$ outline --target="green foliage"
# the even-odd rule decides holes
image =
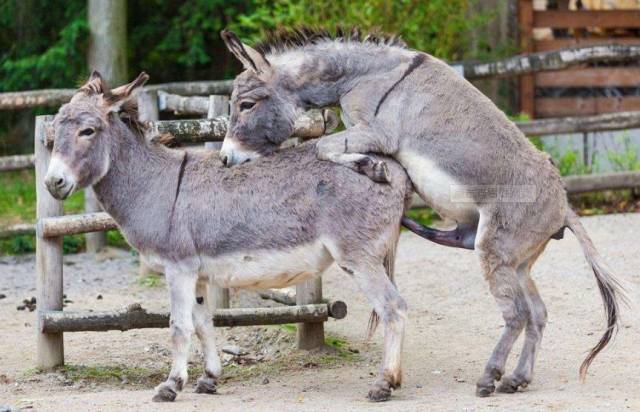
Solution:
[[[141,286],[149,288],[154,288],[163,286],[164,282],[162,277],[156,274],[150,273],[139,277],[137,283]]]
[[[622,150],[615,150],[609,149],[607,152],[607,158],[611,165],[614,171],[631,171],[640,170],[640,159],[638,155],[640,149],[637,145],[633,145],[627,132],[616,137],[617,141]]]
[[[426,207],[428,208],[417,208],[409,210],[406,214],[408,217],[416,221],[425,226],[431,225],[434,221],[439,219],[438,215],[433,209]]]
[[[458,60],[469,57],[472,30],[486,24],[491,17],[491,13],[480,13],[471,10],[476,1],[470,0],[433,0],[422,2],[410,0],[339,0],[322,2],[311,0],[255,0],[255,7],[251,12],[240,15],[232,27],[252,41],[257,41],[263,36],[266,29],[304,25],[333,28],[340,26],[347,28],[357,26],[366,31],[376,28],[388,33],[400,34],[411,47],[425,51],[442,58],[452,60]]]

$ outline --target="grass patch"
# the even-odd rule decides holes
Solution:
[[[149,288],[154,288],[164,286],[163,278],[159,275],[154,273],[150,273],[139,277],[137,281],[138,285]]]
[[[417,208],[407,211],[406,216],[412,219],[425,226],[429,226],[433,224],[434,221],[439,220],[439,215],[432,209],[427,207],[425,208]]]
[[[35,174],[33,170],[19,171],[0,173],[0,227],[21,223],[36,222],[36,205]],[[6,239],[0,239],[0,255],[16,255],[35,252],[35,237],[29,234]],[[63,254],[76,253],[86,250],[84,235],[73,235],[63,237]],[[84,209],[84,192],[80,191],[69,197],[64,203],[65,214],[73,214],[82,213]],[[129,246],[119,231],[108,231],[107,236],[107,242],[109,246],[128,249]]]

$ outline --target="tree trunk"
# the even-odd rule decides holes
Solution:
[[[126,39],[126,0],[88,0],[88,19],[90,31],[90,46],[88,52],[88,65],[91,70],[98,70],[106,81],[109,87],[115,87],[127,82]],[[90,233],[85,236],[87,251],[96,253],[106,246],[106,234],[102,232]],[[85,193],[85,212],[100,212],[101,208],[91,188],[86,188]]]

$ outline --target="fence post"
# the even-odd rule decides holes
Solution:
[[[531,53],[535,51],[533,35],[534,15],[533,0],[520,0],[518,4],[519,38],[520,42],[520,49],[522,53]],[[528,114],[532,119],[535,115],[535,88],[534,73],[519,76],[519,80],[520,104],[520,112]]]
[[[45,238],[37,234],[36,239],[36,276],[37,306],[38,312],[49,310],[63,310],[63,275],[62,252],[62,237]],[[46,128],[54,116],[36,116],[34,149],[35,157],[35,176],[37,212],[36,219],[62,215],[63,211],[62,202],[55,200],[48,192],[44,184],[44,179],[50,160],[50,150],[46,146]],[[42,333],[38,324],[37,327],[37,368],[49,368],[64,364],[63,333]]]
[[[304,349],[308,350],[324,346],[324,322],[314,322],[312,323],[297,323],[297,345],[298,349]],[[321,303],[322,299],[322,278],[318,276],[296,286],[296,304],[300,305],[316,303]]]
[[[138,111],[138,116],[140,121],[147,122],[151,122],[159,120],[158,96],[156,91],[142,91],[137,95]],[[155,273],[140,257],[139,266],[139,275],[142,276]]]
[[[207,116],[208,119],[229,114],[229,97],[225,95],[209,95],[209,106]],[[210,300],[214,305],[214,309],[225,309],[230,307],[229,288],[222,288],[211,285],[209,287]],[[212,150],[220,150],[221,142],[205,142],[205,148]]]

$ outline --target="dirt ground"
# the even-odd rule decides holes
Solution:
[[[292,349],[293,334],[282,327],[218,329],[219,347],[233,342],[249,349],[248,362],[224,355],[232,377],[220,385],[218,395],[195,395],[190,384],[171,405],[151,403],[153,386],[160,382],[169,360],[168,329],[65,335],[67,372],[35,372],[35,312],[15,310],[23,299],[34,295],[34,257],[0,259],[0,293],[7,295],[0,304],[0,405],[39,411],[187,411],[206,410],[351,411],[356,410],[439,411],[522,410],[640,411],[640,320],[637,309],[640,287],[640,214],[585,217],[583,221],[598,247],[616,273],[627,282],[633,306],[624,310],[621,330],[614,341],[595,361],[584,384],[578,380],[578,367],[589,348],[595,344],[603,330],[604,318],[597,286],[574,237],[568,231],[563,241],[552,241],[534,269],[534,277],[549,309],[549,322],[538,358],[535,380],[527,389],[515,394],[499,394],[483,399],[474,396],[475,383],[500,333],[503,321],[479,270],[474,253],[435,246],[411,234],[403,233],[398,254],[397,283],[410,308],[404,353],[404,383],[389,402],[374,405],[364,399],[382,354],[380,330],[369,344],[363,341],[370,308],[352,282],[333,266],[325,276],[324,295],[348,302],[349,314],[345,320],[326,322],[327,333],[345,340],[350,356],[335,356],[325,363],[325,353],[305,354]],[[136,279],[136,257],[124,252],[112,252],[96,262],[93,255],[66,256],[64,287],[70,301],[66,310],[120,308],[131,302],[140,302],[148,309],[167,308],[168,298],[165,289],[142,284]],[[70,373],[83,366],[87,370],[119,366],[124,371],[106,379]],[[261,304],[258,299],[244,293],[236,296],[235,304]],[[507,369],[514,368],[520,348],[517,344]],[[192,363],[197,367],[199,354],[195,350]]]

